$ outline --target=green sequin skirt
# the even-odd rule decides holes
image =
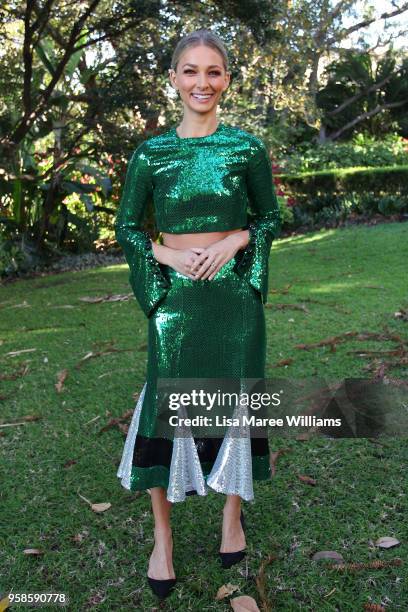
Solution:
[[[212,280],[193,280],[167,266],[160,264],[163,273],[170,282],[169,291],[148,319],[148,355],[146,381],[139,398],[128,434],[118,474],[124,486],[132,491],[149,489],[158,486],[166,488],[169,501],[182,501],[186,495],[197,493],[205,495],[210,488],[228,494],[237,494],[247,500],[253,499],[252,480],[270,480],[269,445],[267,436],[234,441],[219,437],[194,438],[185,440],[172,440],[155,436],[157,416],[157,380],[161,378],[220,379],[265,378],[266,332],[264,308],[260,293],[234,271],[238,260],[234,257],[221,268]]]

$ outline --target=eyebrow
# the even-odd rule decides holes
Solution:
[[[197,66],[196,64],[188,63],[187,63],[183,65],[183,67],[188,65],[192,66],[196,68]],[[220,68],[220,66],[218,65],[211,65],[207,67],[209,68],[216,67]]]

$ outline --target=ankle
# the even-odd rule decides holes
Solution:
[[[223,509],[223,514],[224,516],[233,517],[239,519],[241,512],[241,507],[240,505],[226,504]]]
[[[167,539],[172,537],[172,530],[170,526],[155,526],[154,529],[154,537],[158,539]]]

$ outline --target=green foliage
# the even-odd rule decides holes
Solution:
[[[393,195],[388,195],[379,199],[377,204],[378,210],[381,213],[385,216],[407,212],[408,212],[408,197],[401,197]]]
[[[366,134],[358,134],[348,143],[328,143],[314,147],[307,146],[300,152],[280,161],[279,165],[285,172],[277,174],[284,195],[289,197],[293,212],[293,219],[286,222],[294,226],[320,224],[336,224],[351,215],[365,215],[380,214],[386,216],[408,212],[408,141],[395,134],[390,134],[380,140]]]
[[[390,51],[379,59],[361,43],[358,50],[342,50],[342,41],[347,39],[346,12],[328,13],[325,4],[292,3],[261,0],[200,3],[172,2],[164,8],[159,0],[125,3],[98,2],[87,16],[81,3],[62,2],[59,11],[33,11],[31,5],[7,4],[7,10],[0,12],[0,174],[0,204],[28,238],[39,236],[38,245],[58,248],[84,249],[101,227],[113,219],[124,178],[118,167],[139,142],[181,119],[183,106],[170,90],[167,71],[176,42],[186,33],[201,26],[216,30],[228,47],[232,83],[223,96],[219,111],[223,120],[259,135],[269,144],[276,157],[295,147],[298,152],[285,162],[285,173],[316,172],[315,176],[284,183],[299,207],[324,193],[334,197],[340,189],[344,198],[361,186],[366,192],[375,192],[375,200],[387,198],[380,207],[386,214],[400,205],[406,171],[367,175],[352,174],[357,167],[382,168],[408,164],[404,141],[394,133],[408,134],[406,115],[407,65],[404,57]],[[356,123],[352,133],[366,129],[367,134],[380,134],[379,139],[357,134],[351,143],[319,145],[309,144],[327,131],[341,129],[346,122],[378,103],[393,105],[364,123]],[[283,223],[295,223],[293,206],[280,194]],[[339,58],[328,66],[324,78],[319,83],[321,62],[329,57]],[[336,105],[347,103],[349,95],[358,97],[338,113]],[[317,175],[322,170],[339,169],[338,174]],[[346,167],[354,170],[346,177],[339,170]],[[82,159],[89,167],[80,168]],[[154,225],[149,211],[148,224]]]
[[[293,222],[293,213],[292,209],[288,206],[286,198],[282,196],[277,195],[277,198],[280,210],[282,220],[282,224],[292,224]]]
[[[94,241],[99,237],[99,232],[97,227],[90,218],[82,218],[79,216],[68,212],[68,221],[64,244],[65,248],[71,252],[78,253],[90,252],[94,250]]]
[[[300,151],[292,154],[287,158],[279,161],[285,172],[292,174],[324,169],[366,166],[380,167],[378,166],[402,165],[408,163],[408,140],[394,133],[389,133],[379,140],[368,134],[359,134],[355,136],[348,142],[329,142],[319,145],[306,143],[303,148],[299,147]]]
[[[374,135],[380,136],[389,131],[393,123],[403,122],[408,106],[408,60],[399,58],[392,48],[387,50],[383,57],[379,57],[368,51],[352,49],[340,49],[340,58],[330,63],[325,70],[326,85],[316,93],[316,103],[322,112],[322,120],[326,135],[333,139],[348,137],[363,129]]]
[[[12,224],[0,223],[0,278],[17,275],[20,270],[26,269],[27,259],[21,248],[20,243],[17,238],[16,228]]]
[[[294,227],[305,226],[312,228],[317,224],[325,226],[337,226],[339,222],[344,222],[348,219],[356,218],[360,216],[371,216],[380,214],[386,217],[393,215],[399,215],[408,214],[408,196],[389,195],[383,196],[370,192],[355,191],[338,195],[331,193],[322,194],[311,198],[306,201],[298,201],[292,210],[293,214],[292,219],[286,222]]]

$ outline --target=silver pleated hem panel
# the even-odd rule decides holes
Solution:
[[[167,492],[167,500],[174,503],[184,501],[188,492],[193,491],[202,496],[207,495],[210,488],[217,492],[229,495],[239,495],[245,502],[254,500],[252,469],[251,440],[248,425],[229,426],[224,438],[211,471],[206,480],[203,474],[196,446],[190,429],[185,426],[179,427],[175,431]],[[127,435],[121,460],[117,473],[123,487],[130,490],[133,453],[146,387],[145,383],[138,399]],[[248,414],[246,405],[238,404],[234,410],[233,418],[242,419],[242,415]],[[176,434],[183,432],[182,436]]]

